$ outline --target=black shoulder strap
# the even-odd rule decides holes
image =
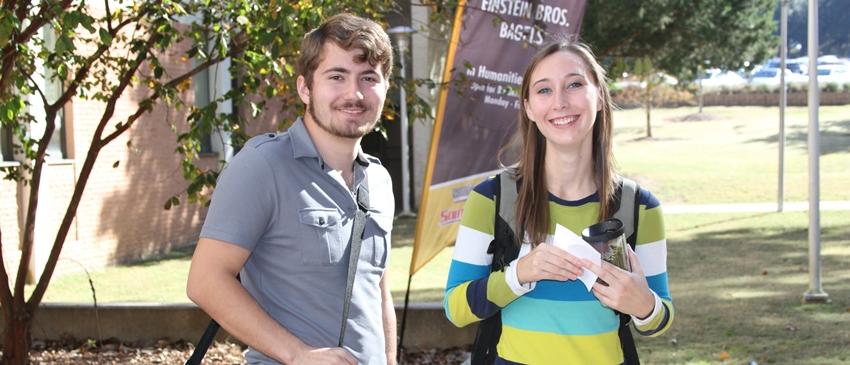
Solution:
[[[495,177],[495,192],[494,237],[489,246],[487,252],[492,254],[491,272],[500,271],[518,256],[519,247],[516,243],[514,232],[515,223],[514,214],[514,208],[517,195],[517,182],[512,172],[506,170]],[[501,312],[497,310],[495,314],[479,322],[471,352],[471,365],[491,365],[495,361],[497,354],[496,348],[502,331]]]
[[[353,288],[353,284],[355,279],[362,243],[362,237],[365,227],[366,216],[369,206],[369,198],[368,191],[361,186],[357,188],[356,198],[357,202],[357,207],[354,217],[349,256],[349,262],[347,276],[346,290],[344,299],[340,333],[339,336],[338,347],[343,347],[343,341],[347,325],[347,321]]]
[[[635,249],[639,216],[639,185],[631,179],[621,177],[620,182],[615,193],[613,207],[615,211],[614,218],[620,219],[624,224],[625,235],[627,238],[627,242],[633,250]],[[620,325],[618,330],[621,346],[624,356],[624,365],[639,365],[640,363],[633,336],[630,327],[631,316],[620,313]]]

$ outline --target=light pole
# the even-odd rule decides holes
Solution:
[[[398,216],[414,216],[415,214],[411,211],[410,198],[409,144],[408,141],[408,119],[406,93],[403,81],[399,87],[400,109],[401,151],[402,187],[402,210]],[[414,29],[408,26],[397,26],[387,30],[388,34],[394,37],[397,45],[400,64],[400,72],[402,81],[406,80],[405,59],[410,35],[416,32]]]
[[[822,290],[821,273],[821,237],[819,203],[820,196],[819,181],[819,167],[820,145],[818,111],[819,107],[819,92],[817,76],[817,63],[819,47],[818,26],[818,1],[809,1],[808,14],[808,42],[809,72],[808,106],[809,116],[808,140],[809,182],[809,269],[809,288],[803,295],[803,301],[807,303],[824,303],[830,300],[828,294]]]
[[[788,39],[787,31],[788,15],[788,0],[780,0],[780,34],[781,38],[780,49],[780,109],[779,122],[778,145],[778,160],[779,164],[778,169],[777,204],[777,212],[782,212],[784,203],[784,161],[785,139],[785,111],[787,103],[787,91],[785,74],[786,68],[787,47]]]

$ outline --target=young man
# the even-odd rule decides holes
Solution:
[[[220,175],[191,265],[187,289],[188,296],[235,337],[250,346],[246,358],[249,364],[395,364],[396,321],[386,273],[390,249],[390,235],[394,206],[390,176],[377,159],[363,153],[358,142],[373,129],[383,109],[392,63],[392,51],[388,35],[374,22],[348,14],[334,16],[305,36],[298,61],[297,91],[309,111],[284,133],[263,135],[251,138]],[[358,194],[368,194],[368,209],[342,348],[338,347],[354,217],[358,207]],[[235,277],[241,273],[241,286]]]

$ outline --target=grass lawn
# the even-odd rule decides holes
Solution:
[[[636,179],[658,196],[662,203],[671,204],[695,203],[700,204],[725,203],[771,202],[777,200],[778,160],[778,107],[706,107],[704,113],[716,119],[707,121],[680,122],[681,118],[697,112],[696,107],[653,110],[652,139],[645,138],[645,114],[640,108],[615,112],[616,140],[615,154],[623,173]],[[850,189],[845,188],[850,179],[850,106],[826,106],[820,108],[819,119],[821,134],[820,182],[822,200],[850,200]],[[807,201],[808,164],[807,156],[807,109],[803,107],[790,107],[786,109],[785,201]]]
[[[680,364],[747,363],[752,360],[760,364],[850,364],[850,211],[821,212],[823,269],[823,285],[833,302],[819,305],[801,305],[802,294],[807,290],[807,213],[680,214],[666,216],[671,290],[677,310],[674,327],[660,338],[638,340],[642,358],[647,364]],[[776,201],[777,159],[776,136],[778,108],[712,107],[704,109],[714,120],[682,123],[679,118],[696,112],[695,108],[658,109],[653,111],[653,139],[644,138],[644,115],[642,109],[616,112],[617,156],[622,171],[651,189],[664,204],[692,204]],[[129,301],[187,302],[184,289],[191,251],[186,249],[157,260],[91,272],[99,302]],[[850,106],[821,108],[822,152],[820,160],[822,200],[850,200],[850,110]],[[807,200],[806,108],[788,107],[785,194],[787,202]],[[398,219],[394,228],[392,257],[389,271],[391,288],[397,304],[404,300],[414,223],[413,219]],[[440,301],[452,252],[447,248],[414,276],[411,285],[411,301]],[[87,274],[79,273],[54,279],[46,294],[45,301],[92,302]]]

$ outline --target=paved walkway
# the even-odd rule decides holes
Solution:
[[[705,213],[737,213],[760,212],[777,212],[777,206],[776,201],[771,203],[754,203],[732,204],[680,204],[664,205],[662,207],[664,214],[682,214]],[[850,210],[850,201],[821,201],[819,205],[820,211],[843,210]],[[808,211],[808,202],[785,202],[783,205],[783,212],[793,212]]]

